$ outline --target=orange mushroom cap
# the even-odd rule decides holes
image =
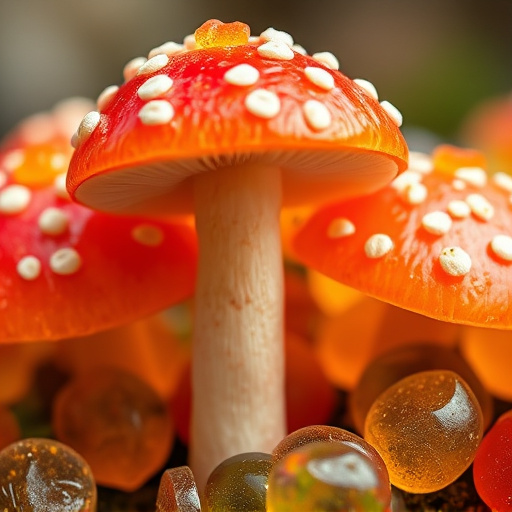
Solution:
[[[75,137],[76,150],[70,165],[67,188],[75,199],[100,210],[127,213],[171,213],[192,211],[193,195],[190,177],[213,169],[257,162],[267,163],[282,169],[283,205],[296,205],[326,197],[351,196],[374,190],[385,184],[406,167],[407,147],[399,130],[401,115],[390,103],[377,101],[375,92],[348,78],[336,69],[329,68],[321,58],[298,53],[297,47],[261,36],[248,41],[247,25],[241,24],[223,24],[214,19],[196,31],[196,45],[194,49],[169,43],[150,52],[150,59],[135,71],[128,72],[130,79],[119,88],[111,86],[102,94],[98,112],[90,112],[84,119]]]
[[[437,151],[431,161],[425,156],[412,160],[410,168],[381,191],[368,196],[331,205],[316,212],[295,239],[295,251],[301,261],[333,278],[375,297],[410,310],[445,321],[506,329],[512,329],[512,309],[510,305],[510,292],[512,281],[512,227],[511,205],[512,181],[502,174],[495,174],[491,180],[482,168],[467,165],[473,161],[461,154],[462,167],[457,168],[453,156],[462,150],[445,146]],[[469,153],[479,160],[481,156]]]
[[[56,111],[32,119],[36,124],[25,123],[8,138],[0,155],[0,342],[65,338],[93,333],[134,320],[182,300],[192,294],[195,282],[196,250],[195,234],[190,226],[184,224],[156,222],[140,218],[122,218],[92,211],[71,201],[64,187],[65,173],[70,156],[69,135],[65,136],[59,127],[62,115],[60,106]],[[77,105],[70,103],[69,109]]]

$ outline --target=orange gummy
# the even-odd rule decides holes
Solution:
[[[113,368],[105,367],[82,375],[74,379],[61,390],[54,403],[53,420],[54,430],[57,438],[75,449],[88,461],[98,484],[130,492],[137,489],[162,467],[169,456],[174,438],[174,430],[167,407],[160,397],[140,379],[126,372]]]
[[[192,472],[188,466],[181,466],[165,470],[161,478],[157,496],[156,507],[157,512],[201,512],[200,501],[195,481]]]
[[[230,46],[239,46],[247,44],[250,36],[250,28],[247,24],[240,22],[224,23],[215,19],[211,19],[206,22],[195,31],[195,37],[197,48],[227,47]]]
[[[471,148],[462,148],[446,144],[443,144],[436,147],[432,154],[433,164],[437,171],[451,175],[453,175],[458,168],[465,167],[474,167],[487,168],[486,156],[481,151]]]

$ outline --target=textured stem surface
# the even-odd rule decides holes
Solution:
[[[281,200],[280,173],[278,169],[255,166],[241,166],[207,173],[196,178],[195,192],[197,229],[200,247],[199,268],[195,308],[195,327],[193,347],[193,404],[190,461],[199,489],[203,489],[209,474],[220,462],[237,453],[255,451],[270,452],[285,434],[284,364],[283,345],[283,274],[279,219]]]

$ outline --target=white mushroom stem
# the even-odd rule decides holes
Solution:
[[[193,346],[193,398],[190,464],[200,490],[204,489],[209,474],[220,462],[238,453],[255,451],[270,452],[285,434],[284,362],[283,345],[283,275],[279,217],[281,202],[281,181],[279,169],[253,165],[234,167],[205,173],[196,177],[195,192],[196,219],[200,253],[195,312],[195,330]]]

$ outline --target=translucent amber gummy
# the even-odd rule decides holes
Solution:
[[[193,475],[188,465],[169,469],[164,472],[161,478],[157,497],[156,506],[157,512],[201,512],[200,499]]]
[[[271,468],[271,454],[252,452],[235,455],[227,459],[214,469],[207,481],[205,493],[205,503],[207,512],[239,512],[243,511],[258,512],[265,512],[267,479]]]
[[[344,443],[349,444],[360,451],[364,456],[371,460],[373,464],[379,468],[379,471],[385,471],[385,466],[382,459],[376,450],[361,437],[347,430],[332,426],[320,425],[313,425],[296,430],[284,438],[274,449],[272,453],[272,459],[274,464],[293,451],[305,445],[317,442],[321,442]]]
[[[476,490],[481,498],[494,512],[510,512],[512,508],[512,409],[501,416],[485,436],[477,451],[473,467],[473,473]]]
[[[55,512],[95,512],[97,499],[96,488],[89,465],[74,450],[54,440],[38,438],[28,438],[12,444],[0,452],[0,511]]]
[[[373,404],[366,418],[364,438],[379,452],[387,466],[391,483],[399,488],[412,493],[424,493],[436,491],[448,485],[461,475],[473,460],[483,432],[483,419],[480,406],[474,394],[461,377],[450,371],[441,370],[416,373],[397,382],[382,393]]]
[[[363,512],[382,512],[388,510],[391,502],[391,491],[388,476],[383,465],[379,467],[361,451],[349,442],[317,442],[304,445],[286,455],[274,465],[269,476],[267,496],[267,512],[323,512],[340,511]]]
[[[54,430],[58,439],[70,445],[85,457],[91,466],[97,483],[126,491],[132,491],[138,488],[164,465],[169,455],[174,437],[174,430],[168,409],[163,401],[152,388],[133,375],[119,370],[106,367],[77,377],[64,387],[57,397],[54,405],[53,418]]]
[[[442,369],[453,371],[463,378],[477,397],[481,407],[484,418],[484,427],[490,424],[493,416],[493,399],[468,364],[456,351],[450,348],[430,343],[419,343],[396,348],[386,352],[374,359],[366,367],[349,399],[350,410],[356,429],[363,433],[366,416],[376,398],[390,386],[401,379],[418,372]]]
[[[195,31],[195,39],[198,48],[207,48],[216,47],[237,46],[244,45],[248,43],[250,33],[250,29],[248,25],[240,22],[224,23],[215,19],[207,21]]]

